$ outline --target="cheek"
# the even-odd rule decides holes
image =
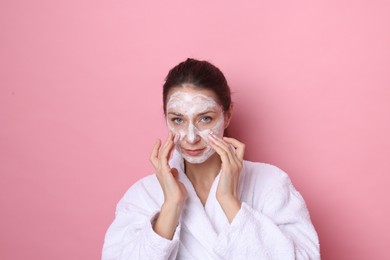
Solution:
[[[208,138],[210,131],[210,129],[205,129],[207,130],[200,131],[199,134],[201,138],[202,139],[207,143],[209,143],[209,136]]]
[[[200,135],[202,139],[206,141],[206,143],[209,143],[209,133],[212,132],[219,137],[222,138],[224,133],[224,119],[221,119],[216,122],[215,126],[209,129],[205,129],[205,130],[199,132]]]
[[[216,135],[221,138],[222,136],[223,138],[224,128],[224,118],[221,118],[221,119],[217,121],[215,126],[211,129],[215,135]]]
[[[186,130],[180,129],[174,127],[168,123],[167,122],[168,128],[175,136],[174,139],[174,143],[176,144],[180,144],[181,140],[182,141],[186,134]]]

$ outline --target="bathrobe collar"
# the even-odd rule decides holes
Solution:
[[[170,162],[170,166],[177,169],[179,173],[179,179],[186,187],[188,195],[181,217],[181,223],[184,228],[188,229],[205,248],[209,249],[207,251],[214,255],[213,250],[212,249],[217,239],[218,235],[222,229],[229,225],[228,220],[216,198],[216,191],[220,176],[220,172],[216,177],[213,183],[208,197],[204,207],[202,204],[191,182],[186,175],[184,171],[184,159],[175,149],[172,158]]]

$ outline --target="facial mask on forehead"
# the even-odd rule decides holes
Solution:
[[[186,117],[188,121],[184,128],[175,127],[167,122],[170,131],[174,133],[175,137],[174,141],[176,146],[176,150],[182,155],[184,159],[190,163],[203,163],[215,152],[209,144],[208,134],[211,130],[217,136],[222,137],[224,130],[224,118],[221,106],[215,102],[213,98],[197,93],[184,92],[178,91],[172,95],[167,103],[167,111],[173,111]],[[209,110],[220,112],[218,117],[213,119],[216,121],[212,128],[210,128],[199,130],[193,123],[196,116],[201,113],[208,111]],[[202,140],[198,141],[203,145],[201,148],[205,148],[201,154],[196,156],[190,156],[181,150],[183,142],[188,142],[186,148],[199,138]],[[199,148],[199,144],[197,143],[197,148]]]

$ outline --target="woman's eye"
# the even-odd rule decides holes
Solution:
[[[205,116],[201,118],[201,122],[205,123],[209,123],[212,119],[212,118],[208,116]]]
[[[183,121],[183,119],[181,118],[172,118],[171,121],[176,124],[181,124]]]

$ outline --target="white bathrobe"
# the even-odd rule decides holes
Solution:
[[[296,259],[320,259],[318,237],[312,224],[304,201],[300,194],[296,191],[286,173],[274,166],[267,164],[245,161],[241,172],[238,192],[241,203],[241,208],[230,224],[216,198],[216,190],[219,179],[219,174],[213,183],[205,206],[203,206],[190,181],[183,171],[183,159],[176,151],[169,165],[178,169],[180,178],[188,192],[188,197],[182,212],[181,218],[172,240],[168,240],[160,236],[153,231],[152,226],[158,214],[164,199],[163,192],[155,175],[148,176],[135,183],[126,193],[117,206],[115,219],[106,233],[102,255],[102,260],[117,259],[125,260],[146,259],[160,260],[165,259],[235,259],[279,259],[283,260]]]

